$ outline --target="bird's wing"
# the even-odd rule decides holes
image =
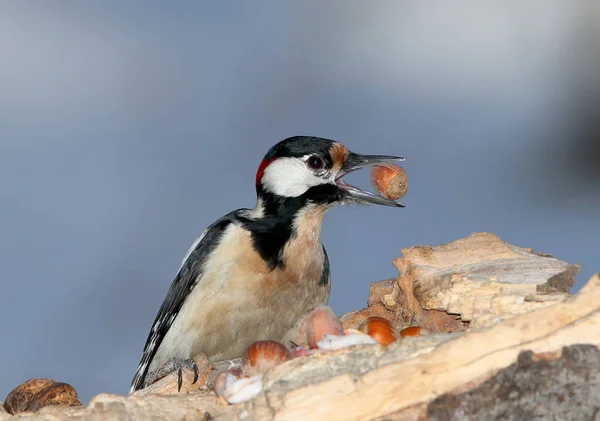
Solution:
[[[201,277],[204,265],[211,253],[218,245],[226,229],[236,218],[237,210],[222,217],[209,226],[196,240],[188,251],[175,278],[172,283],[156,317],[146,341],[141,359],[131,384],[130,394],[142,387],[150,364],[168,331],[189,294]]]
[[[327,252],[323,244],[322,245],[323,252],[324,256],[323,265],[323,270],[321,278],[319,284],[323,286],[327,286],[330,290],[331,286],[331,281],[330,264]]]

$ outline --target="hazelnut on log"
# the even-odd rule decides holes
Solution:
[[[413,326],[402,329],[400,332],[400,337],[413,336],[419,336],[421,332],[422,328],[421,326]]]
[[[309,348],[303,347],[295,347],[297,348],[293,348],[290,352],[291,356],[291,358],[297,358],[302,357],[308,355],[310,355],[311,351]]]
[[[39,379],[35,378],[27,381],[18,386],[8,394],[3,405],[7,412],[14,415],[18,413],[30,411],[35,412],[43,407],[52,405],[61,406],[82,406],[73,387],[68,384],[55,381],[51,379]]]
[[[293,346],[292,351],[296,348],[306,348],[312,350],[318,348],[317,343],[327,334],[337,336],[341,336],[344,334],[341,322],[331,308],[323,305],[312,309],[300,317],[292,328],[291,327],[279,342],[287,346],[289,344]],[[293,355],[296,357],[300,355]]]
[[[256,341],[248,347],[242,358],[242,374],[249,377],[263,374],[270,369],[292,358],[288,349],[283,345],[278,342],[270,340]]]
[[[404,196],[408,190],[408,180],[406,172],[402,167],[394,164],[381,164],[371,167],[371,182],[378,192],[391,200],[396,200]]]
[[[262,374],[250,377],[243,377],[236,380],[229,384],[224,391],[223,397],[229,404],[234,404],[250,400],[256,397],[263,389]]]
[[[390,321],[382,317],[372,316],[367,319],[359,326],[358,330],[369,335],[379,343],[386,346],[398,340],[399,336],[396,330]]]
[[[307,342],[310,348],[313,349],[317,348],[317,343],[321,341],[325,334],[336,336],[340,336],[344,335],[344,330],[342,324],[330,307],[318,307],[310,314],[306,328]]]
[[[220,372],[216,377],[214,382],[213,389],[217,395],[221,397],[225,397],[225,393],[229,386],[234,382],[240,378],[241,372],[239,368],[233,368],[228,370]]]
[[[322,340],[318,344],[318,348],[322,350],[336,350],[357,345],[372,344],[376,344],[377,342],[374,338],[360,331],[353,332],[349,331],[345,335],[339,336],[325,335]]]

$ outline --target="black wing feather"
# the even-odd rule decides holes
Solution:
[[[141,359],[131,384],[130,393],[142,388],[150,364],[168,331],[189,294],[196,284],[202,273],[204,264],[210,255],[218,245],[226,228],[237,219],[238,210],[223,216],[208,227],[203,237],[191,252],[174,279],[155,319],[146,341]]]
[[[323,270],[319,285],[326,286],[330,283],[330,265],[328,256],[325,248],[323,244],[322,246],[324,255],[323,268]]]

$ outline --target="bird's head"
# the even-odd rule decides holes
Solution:
[[[378,164],[403,161],[403,157],[380,155],[362,155],[353,152],[340,143],[333,140],[315,137],[298,136],[288,138],[274,145],[265,155],[256,174],[256,188],[259,199],[269,198],[281,200],[296,199],[319,205],[332,206],[338,204],[374,204],[398,207],[404,207],[399,203],[376,194],[350,185],[344,182],[343,177],[349,173],[362,168]]]

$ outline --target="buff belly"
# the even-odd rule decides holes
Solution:
[[[291,245],[286,252],[287,256],[285,267],[270,270],[253,248],[247,231],[235,225],[228,229],[205,269],[201,278],[182,307],[156,353],[149,368],[151,373],[173,358],[183,359],[192,358],[202,352],[211,361],[215,361],[240,357],[252,342],[265,339],[280,340],[302,315],[319,305],[327,305],[330,293],[330,285],[321,283],[324,264],[324,258],[320,241],[314,247],[306,244]]]

